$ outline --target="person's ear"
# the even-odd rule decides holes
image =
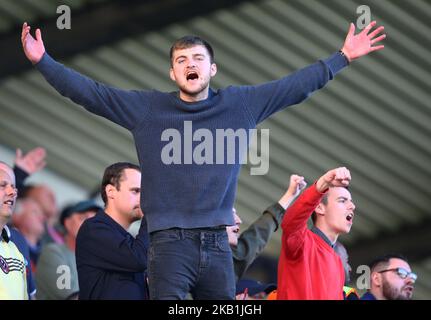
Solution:
[[[217,65],[214,63],[211,64],[210,73],[211,77],[214,77],[216,75],[217,71]]]
[[[65,230],[69,233],[69,231],[71,228],[72,220],[70,215],[69,217],[64,220],[64,226]]]
[[[324,216],[325,214],[325,205],[323,203],[319,203],[317,207],[315,209],[316,214],[320,216]]]
[[[107,186],[106,184],[105,191],[108,199],[113,199],[114,197],[114,193],[116,190],[115,186],[114,186],[110,184],[108,184]]]
[[[171,67],[169,72],[171,80],[175,82],[176,80],[173,68]]]
[[[373,286],[380,287],[382,286],[382,274],[377,272],[372,272],[371,275],[371,283],[375,285]]]

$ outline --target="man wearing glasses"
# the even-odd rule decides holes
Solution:
[[[411,269],[405,257],[398,255],[387,255],[375,259],[371,265],[370,288],[361,298],[361,300],[408,300],[412,299],[414,284],[417,279],[417,275],[411,271]]]

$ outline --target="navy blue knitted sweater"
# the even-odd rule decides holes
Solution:
[[[209,227],[234,224],[232,212],[240,166],[239,160],[230,165],[227,160],[222,164],[198,164],[194,161],[189,162],[192,150],[201,141],[193,141],[191,150],[184,140],[185,121],[191,121],[193,132],[199,129],[207,129],[216,138],[216,129],[252,129],[272,114],[290,105],[299,103],[308,97],[312,92],[321,88],[339,71],[347,65],[347,61],[339,52],[279,80],[253,86],[231,86],[215,91],[211,90],[208,99],[192,103],[181,101],[176,93],[166,93],[154,90],[122,90],[99,83],[57,63],[46,52],[36,67],[57,91],[93,113],[106,118],[128,129],[133,135],[142,172],[141,207],[146,216],[149,232],[177,227],[182,228]],[[162,133],[168,129],[174,129],[181,134],[182,158],[181,164],[165,164],[162,160],[162,151],[170,141],[162,141]],[[217,143],[214,143],[214,159],[216,156]]]

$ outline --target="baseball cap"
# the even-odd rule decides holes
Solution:
[[[271,292],[277,288],[276,284],[272,283],[266,284],[264,284],[258,281],[250,279],[242,279],[237,282],[236,287],[236,294],[240,294],[245,292],[246,288],[247,288],[248,295],[252,296],[261,292],[265,292],[267,294]]]
[[[60,217],[61,226],[62,224],[64,227],[64,223],[65,219],[71,216],[76,213],[83,213],[89,210],[94,210],[98,211],[103,210],[95,201],[91,200],[86,200],[77,203],[73,205],[66,206],[62,211]]]

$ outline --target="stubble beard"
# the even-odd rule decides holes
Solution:
[[[385,281],[382,288],[383,290],[383,295],[386,299],[391,300],[410,300],[411,298],[411,296],[407,296],[403,294],[403,287],[399,290],[398,290],[390,285],[387,281]]]
[[[209,86],[209,82],[205,82],[205,83],[200,84],[198,88],[194,90],[191,90],[187,89],[187,85],[186,84],[179,87],[180,91],[185,94],[192,97],[196,97],[202,94]]]

